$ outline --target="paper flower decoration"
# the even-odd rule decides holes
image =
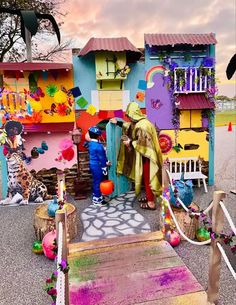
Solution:
[[[67,107],[64,103],[60,104],[59,102],[57,109],[57,111],[58,115],[62,116],[66,116],[68,113],[68,105]]]
[[[46,91],[47,95],[51,97],[54,97],[55,94],[58,90],[57,86],[53,84],[51,84],[47,86]]]
[[[67,98],[68,98],[67,94],[61,90],[58,90],[54,95],[54,101],[59,104],[59,103],[63,103],[67,102]]]

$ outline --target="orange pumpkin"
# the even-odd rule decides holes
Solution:
[[[106,181],[102,181],[100,184],[100,190],[103,195],[110,195],[114,190],[114,184],[112,180],[104,180]]]

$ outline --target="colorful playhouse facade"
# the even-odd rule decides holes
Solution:
[[[70,161],[64,162],[60,162],[59,157],[61,149],[60,142],[64,139],[71,139],[70,133],[73,129],[75,120],[74,102],[74,98],[69,89],[73,89],[73,68],[72,64],[52,63],[0,63],[1,89],[0,104],[1,102],[1,123],[3,124],[8,120],[20,121],[25,126],[21,136],[25,140],[24,145],[26,158],[24,163],[27,169],[45,183],[50,193],[54,192],[57,181],[56,171],[71,167],[77,163],[76,154]],[[6,159],[0,146],[2,188],[2,197],[5,197],[7,192],[7,172]],[[77,175],[76,165],[74,171],[74,175]]]
[[[214,184],[214,111],[215,105],[214,101],[215,87],[215,48],[216,40],[214,34],[144,34],[145,49],[138,49],[125,38],[91,38],[82,50],[74,50],[73,55],[74,77],[74,86],[79,86],[82,95],[76,99],[76,107],[78,114],[77,124],[85,133],[89,126],[106,121],[113,117],[117,117],[125,120],[124,112],[129,101],[136,101],[147,115],[150,120],[156,126],[164,158],[179,158],[196,157],[200,159],[203,165],[203,170],[207,175],[209,185]]]
[[[60,141],[72,139],[70,134],[75,124],[83,130],[82,141],[78,147],[83,156],[80,165],[84,162],[85,176],[90,177],[86,150],[83,146],[84,136],[90,126],[98,124],[104,128],[111,117],[115,117],[126,121],[125,112],[128,103],[133,100],[138,103],[142,110],[156,127],[164,159],[196,157],[202,161],[204,174],[208,175],[208,184],[212,185],[214,181],[214,123],[215,65],[215,48],[216,40],[214,34],[144,34],[144,48],[138,49],[126,37],[116,38],[91,38],[83,48],[73,50],[73,64],[39,63],[0,63],[1,85],[1,115],[3,124],[8,119],[17,120],[24,124],[25,154],[30,157],[33,149],[41,147],[42,142],[46,142],[48,149],[36,159],[32,159],[26,166],[36,174],[44,172],[44,176],[37,176],[49,187],[55,187],[56,179],[56,171],[52,173],[51,168],[67,171],[67,189],[73,188],[73,181],[77,174],[77,154],[68,162],[60,162]],[[2,196],[6,197],[7,183],[7,171],[5,158],[1,150],[0,154],[1,162]]]

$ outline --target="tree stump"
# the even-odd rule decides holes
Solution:
[[[191,240],[195,239],[195,235],[197,230],[199,227],[199,221],[195,217],[191,218],[187,212],[182,208],[176,208],[172,206],[172,209],[179,225],[184,234]],[[192,202],[189,208],[194,208],[196,212],[199,212],[199,207],[196,203]],[[170,223],[170,227],[178,232],[178,231],[172,218],[171,217]],[[164,227],[162,215],[161,217],[161,221],[160,221],[162,229]],[[181,235],[180,236],[181,240],[185,240]]]
[[[34,221],[33,225],[35,232],[36,238],[41,241],[46,234],[56,228],[55,219],[54,217],[49,217],[48,214],[47,210],[48,208],[48,204],[43,204],[41,205],[35,209],[34,214]],[[76,208],[73,204],[67,203],[67,232],[69,236],[69,240],[71,240],[76,237],[77,233],[77,217]]]

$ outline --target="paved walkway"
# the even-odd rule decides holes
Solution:
[[[83,211],[81,215],[81,220],[83,224],[84,230],[82,237],[82,241],[86,241],[113,237],[133,234],[146,233],[151,231],[150,226],[143,216],[136,211],[133,207],[133,203],[135,199],[134,192],[130,192],[125,194],[124,194],[118,198],[110,200],[108,207],[99,207],[92,205],[92,204]]]

